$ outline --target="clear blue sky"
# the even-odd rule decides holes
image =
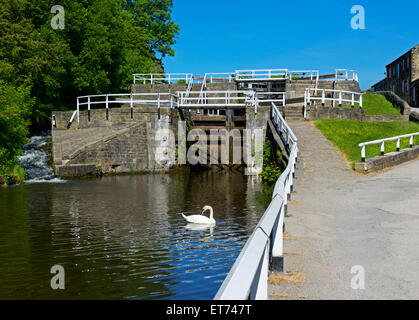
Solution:
[[[419,0],[394,1],[384,0],[357,1],[338,0],[330,1],[238,0],[174,0],[173,19],[180,27],[179,38],[175,46],[175,56],[163,58],[166,72],[189,72],[202,75],[206,72],[231,72],[237,69],[287,68],[291,70],[314,69],[326,73],[333,73],[335,68],[355,69],[359,71],[361,88],[367,89],[373,84],[384,77],[385,65],[419,43]],[[365,30],[352,30],[350,22],[353,16],[350,11],[352,6],[360,4],[365,8]]]

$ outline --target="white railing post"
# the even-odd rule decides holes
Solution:
[[[383,140],[381,144],[381,149],[380,152],[381,150],[381,155],[384,156],[385,152],[385,141]]]
[[[131,119],[133,119],[133,95],[131,92],[130,97],[130,107]]]
[[[396,149],[398,153],[400,150],[400,138],[398,138],[396,144]]]
[[[366,149],[365,151],[366,146],[364,145],[363,144],[361,151],[361,161],[364,162],[365,162],[366,156]]]
[[[305,90],[304,95],[304,118],[305,120],[307,118],[306,114],[307,116],[307,90]]]
[[[79,128],[80,121],[79,108],[79,97],[77,97],[77,128]]]
[[[351,104],[352,108],[354,108],[355,102],[355,95],[356,94],[352,93],[351,98]]]
[[[362,109],[363,105],[363,97],[361,93],[360,95],[359,108]]]
[[[109,111],[108,100],[108,96],[106,93],[106,120],[110,119],[109,118]]]
[[[250,300],[268,300],[268,277],[269,255],[269,241],[267,241],[264,252],[261,258],[260,264],[258,270],[256,274],[254,286],[252,286],[250,294]]]
[[[322,89],[322,105],[324,108],[325,104],[325,91],[326,90]]]
[[[409,142],[410,146],[410,148],[413,148],[413,135],[411,135],[410,138]]]
[[[89,117],[91,116],[90,111],[90,95],[88,98],[88,121],[89,123],[91,118]]]

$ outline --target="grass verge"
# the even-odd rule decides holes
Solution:
[[[359,143],[385,138],[416,132],[419,132],[419,123],[405,121],[389,122],[363,122],[346,120],[326,119],[314,121],[315,126],[322,132],[324,136],[334,144],[347,157],[353,168],[355,163],[361,161],[361,149]],[[380,154],[380,144],[366,146],[366,157],[370,158]],[[396,150],[396,141],[392,141],[385,144],[386,153],[391,152]],[[401,139],[401,149],[409,147],[409,139]],[[415,145],[419,144],[419,137],[415,137],[414,142]]]
[[[363,95],[363,108],[366,115],[399,115],[401,114],[399,109],[393,106],[394,105],[383,96],[378,94],[373,94],[367,93]],[[345,108],[351,108],[351,104],[343,104],[342,107]],[[355,103],[355,108],[359,108],[359,103]]]

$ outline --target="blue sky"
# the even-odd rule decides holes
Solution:
[[[361,88],[366,89],[384,77],[385,65],[419,43],[419,1],[404,1],[398,2],[385,0],[355,1],[322,1],[240,0],[212,0],[208,1],[194,0],[174,0],[173,19],[180,27],[179,37],[175,46],[175,57],[167,57],[163,60],[166,72],[189,72],[197,74],[208,72],[231,72],[237,69],[287,68],[291,70],[319,69],[322,74],[333,73],[335,68],[358,69]],[[353,30],[350,23],[353,16],[350,11],[353,5],[362,5],[365,9],[365,30]]]

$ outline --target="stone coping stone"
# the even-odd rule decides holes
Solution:
[[[355,171],[364,173],[368,173],[380,171],[386,168],[392,167],[407,161],[415,159],[419,157],[419,146],[415,146],[411,148],[404,149],[399,152],[392,152],[388,153],[383,156],[378,156],[368,159],[364,162],[359,162],[355,164]]]

